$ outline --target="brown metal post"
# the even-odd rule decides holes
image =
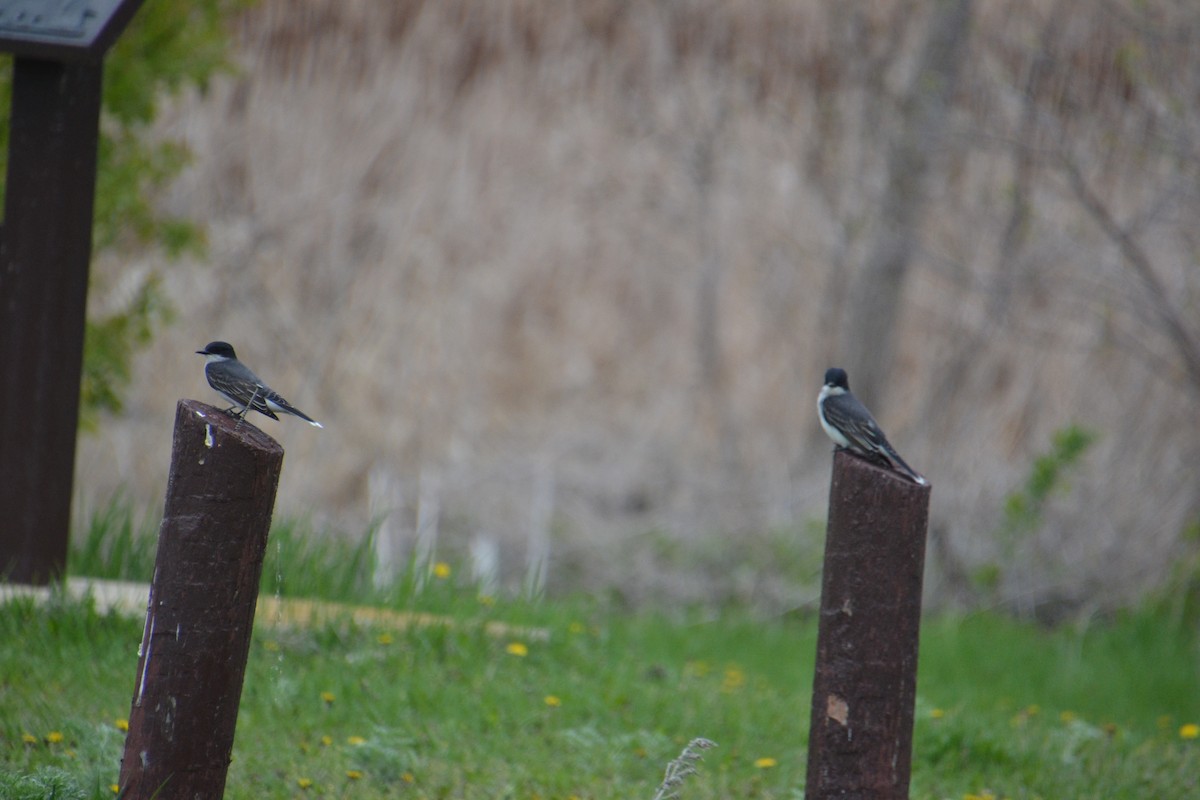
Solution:
[[[0,576],[16,582],[46,583],[65,568],[77,426],[100,107],[102,67],[101,63],[63,63],[19,57],[14,62],[10,144],[3,229],[0,242],[0,518]]]
[[[189,399],[178,403],[169,482],[119,781],[124,800],[221,797],[228,769],[268,533],[283,456],[280,444],[248,422],[240,422],[214,407]]]
[[[908,797],[923,573],[930,487],[918,485],[843,451],[835,455],[831,485],[811,719],[806,794],[808,800],[835,798],[901,800]]]

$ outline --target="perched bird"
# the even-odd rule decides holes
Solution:
[[[210,386],[234,405],[226,411],[243,420],[250,410],[255,410],[273,419],[279,420],[276,412],[294,415],[319,428],[323,426],[293,406],[281,396],[270,388],[252,371],[238,360],[233,347],[228,343],[221,341],[209,342],[204,349],[195,352],[206,357],[205,375]],[[234,412],[239,407],[241,412]]]
[[[927,485],[927,480],[909,467],[890,444],[876,421],[868,410],[849,390],[847,372],[840,368],[830,368],[825,373],[824,384],[818,396],[818,409],[821,425],[839,449],[849,449],[873,461],[882,463],[921,485]]]

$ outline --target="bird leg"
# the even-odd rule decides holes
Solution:
[[[242,422],[245,421],[246,416],[257,398],[261,387],[256,386],[255,390],[250,399],[240,413],[236,415],[240,421],[235,426],[235,431],[239,428]]]

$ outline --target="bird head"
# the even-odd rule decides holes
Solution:
[[[848,380],[848,376],[845,370],[840,368],[833,367],[826,370],[824,378],[824,385],[832,389],[836,388],[845,391],[849,391]]]
[[[235,359],[236,355],[234,349],[229,343],[222,341],[214,341],[206,345],[204,349],[196,351],[197,354],[205,355],[211,360]]]

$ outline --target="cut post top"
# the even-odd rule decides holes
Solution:
[[[222,409],[197,400],[180,399],[178,413],[189,413],[208,427],[213,436],[218,432],[223,435],[232,437],[241,444],[258,450],[283,452],[283,448],[275,439],[248,420],[241,420]]]
[[[918,484],[896,471],[879,465],[862,456],[844,449],[839,449],[834,452],[834,479],[841,472],[845,475],[854,475],[855,479],[877,480],[879,476],[886,476],[889,481],[898,483],[908,487],[915,491],[928,494],[933,486],[930,482],[923,485]]]

